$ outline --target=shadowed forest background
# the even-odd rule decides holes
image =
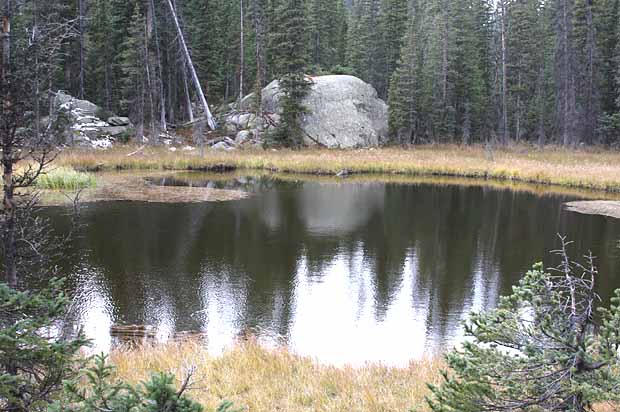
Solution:
[[[298,36],[295,60],[306,74],[353,74],[372,84],[390,105],[390,125],[394,142],[496,142],[523,141],[566,144],[617,144],[620,137],[620,0],[349,0],[176,0],[175,6],[199,77],[212,104],[230,103],[290,71],[291,51],[285,43]],[[76,97],[89,99],[109,111],[129,115],[136,126],[160,131],[193,118],[195,95],[168,6],[164,0],[39,0],[36,10],[22,8],[14,25],[25,24],[39,14],[49,20],[77,22],[73,40],[63,45],[62,58],[54,63],[49,90],[64,89]]]

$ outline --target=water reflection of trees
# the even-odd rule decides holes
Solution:
[[[131,323],[157,316],[158,309],[179,329],[200,328],[206,320],[194,314],[204,312],[205,299],[222,299],[222,305],[234,305],[233,316],[239,330],[260,326],[287,336],[296,309],[294,301],[301,263],[310,282],[322,282],[324,276],[346,276],[354,282],[361,276],[371,276],[359,290],[356,304],[361,307],[371,301],[376,322],[382,322],[394,300],[408,283],[412,302],[422,302],[426,309],[424,326],[436,341],[445,341],[453,335],[463,314],[478,305],[493,305],[499,293],[506,293],[524,271],[556,245],[555,234],[560,231],[576,241],[575,250],[584,251],[591,248],[600,259],[601,278],[599,284],[605,299],[620,283],[614,245],[620,234],[620,226],[610,219],[561,212],[562,197],[554,196],[541,199],[531,194],[484,188],[449,186],[374,184],[325,184],[309,183],[288,184],[239,202],[180,205],[147,205],[135,203],[113,203],[91,206],[84,212],[88,225],[80,246],[91,251],[89,264],[102,269],[117,309]],[[327,269],[336,262],[345,262],[343,273],[334,274]],[[415,271],[415,283],[404,281],[410,274],[405,271]]]

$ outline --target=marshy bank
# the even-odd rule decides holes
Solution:
[[[209,410],[214,410],[224,400],[233,401],[235,406],[245,411],[261,412],[284,411],[321,411],[330,412],[353,411],[375,412],[392,411],[407,411],[416,406],[425,410],[424,396],[428,395],[427,383],[439,383],[441,378],[439,371],[445,365],[441,357],[413,362],[405,367],[389,367],[376,364],[354,367],[337,367],[320,364],[310,358],[298,356],[284,349],[267,349],[251,339],[238,344],[218,356],[210,355],[198,342],[187,341],[180,343],[119,349],[111,353],[111,361],[117,368],[117,377],[132,383],[144,380],[153,372],[160,371],[173,372],[179,377],[183,376],[189,367],[195,367],[193,383],[189,395]]]
[[[324,175],[383,174],[418,176],[445,176],[490,179],[505,181],[520,182],[613,192],[620,192],[620,153],[599,149],[574,150],[552,146],[541,149],[530,146],[511,146],[491,149],[485,146],[429,145],[406,149],[396,147],[390,148],[347,150],[307,149],[303,150],[241,150],[230,152],[207,151],[205,156],[199,156],[197,150],[183,150],[171,151],[166,147],[148,147],[138,151],[135,146],[116,147],[108,150],[91,150],[83,149],[65,150],[58,159],[59,164],[87,171],[116,170],[197,170],[208,171],[257,170],[277,172]]]

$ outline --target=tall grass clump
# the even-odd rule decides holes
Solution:
[[[61,167],[52,170],[43,174],[37,179],[36,186],[38,189],[57,190],[77,190],[95,187],[97,182],[95,176],[91,173],[77,171],[71,168]]]
[[[194,390],[190,391],[191,398],[204,406],[207,411],[214,410],[224,401],[232,401],[236,407],[246,411],[259,412],[290,411],[299,412],[329,412],[358,411],[371,412],[406,411],[414,407],[425,408],[425,397],[430,394],[426,383],[438,385],[441,381],[440,370],[445,366],[441,358],[429,358],[398,367],[369,364],[361,366],[334,366],[321,364],[312,359],[297,355],[284,348],[269,349],[262,346],[255,339],[251,338],[233,346],[220,355],[210,354],[201,342],[189,341],[114,349],[110,359],[116,368],[116,377],[131,384],[143,381],[154,373],[167,372],[181,376],[184,369],[191,367],[194,372]]]

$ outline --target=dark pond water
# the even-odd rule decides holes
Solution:
[[[405,364],[408,360],[439,352],[458,343],[462,336],[460,323],[470,311],[494,307],[500,294],[507,293],[532,263],[549,257],[548,251],[558,246],[556,233],[562,233],[574,240],[575,254],[591,249],[598,258],[600,268],[599,291],[605,301],[620,283],[620,223],[612,219],[562,211],[562,203],[573,198],[557,195],[538,196],[530,193],[491,188],[421,184],[286,182],[268,178],[249,178],[220,182],[194,180],[193,184],[249,190],[256,195],[240,201],[196,204],[149,204],[133,202],[98,203],[85,206],[82,217],[86,225],[67,262],[76,299],[75,316],[101,351],[113,344],[108,331],[113,323],[152,324],[161,340],[179,331],[203,331],[212,350],[220,350],[241,335],[252,333],[268,344],[284,343],[298,353],[336,364],[378,361],[388,364]],[[69,222],[62,208],[47,210],[60,229]],[[181,178],[167,179],[165,184],[186,184]]]

